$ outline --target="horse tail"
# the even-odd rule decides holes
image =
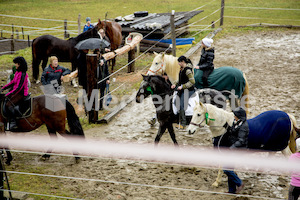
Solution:
[[[250,105],[249,102],[249,95],[250,91],[249,86],[245,73],[243,73],[243,77],[245,81],[245,86],[242,96],[243,98],[245,95],[244,103],[247,115],[249,114]]]
[[[75,114],[75,110],[71,103],[67,100],[66,101],[66,108],[68,124],[70,129],[71,134],[74,135],[79,136],[83,136],[84,138],[84,133],[78,117],[76,113]]]
[[[296,141],[295,141],[299,136],[300,138],[300,129],[298,128],[297,127],[297,123],[296,119],[293,115],[289,114],[288,115],[291,121],[291,129],[289,143],[289,147],[292,153],[295,153],[296,149]]]

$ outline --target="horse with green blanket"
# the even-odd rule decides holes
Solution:
[[[215,68],[213,72],[209,75],[208,80],[209,88],[215,89],[219,91],[230,91],[238,97],[240,101],[241,106],[245,107],[246,111],[249,111],[249,86],[245,74],[240,70],[236,68],[232,67],[218,67],[220,68]],[[155,57],[149,70],[148,71],[147,75],[162,75],[166,73],[172,83],[177,81],[180,67],[177,61],[177,57],[171,55],[159,54],[155,53]],[[198,69],[194,69],[194,77],[196,82],[195,85],[197,89],[204,89],[202,79],[203,71]]]

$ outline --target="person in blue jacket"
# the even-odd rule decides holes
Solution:
[[[83,33],[84,32],[90,29],[94,28],[94,27],[91,23],[91,18],[89,17],[86,18],[86,23],[83,29]]]

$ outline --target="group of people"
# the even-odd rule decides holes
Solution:
[[[192,61],[184,56],[180,56],[178,59],[180,69],[178,81],[170,87],[177,90],[180,101],[180,107],[179,111],[180,121],[179,129],[184,129],[186,125],[186,119],[185,112],[187,104],[185,96],[191,97],[195,90],[195,80],[193,74],[193,70],[203,70],[203,75],[202,80],[205,88],[209,86],[208,79],[209,75],[213,72],[214,68],[213,59],[214,61],[214,49],[212,46],[213,40],[205,37],[202,41],[202,50],[200,59],[198,63],[193,69]],[[26,60],[22,57],[17,57],[12,61],[14,62],[13,73],[10,77],[11,81],[0,89],[2,90],[11,89],[6,94],[6,106],[9,113],[8,117],[10,130],[16,129],[15,111],[14,107],[21,102],[24,98],[28,96],[28,87],[29,87],[27,70],[28,68]],[[247,148],[248,142],[249,127],[247,121],[246,111],[241,106],[233,110],[235,120],[230,130],[231,136],[231,144],[230,149],[241,148]],[[49,60],[49,66],[44,69],[41,78],[42,85],[51,85],[55,92],[59,93],[61,84],[62,77],[70,73],[70,70],[59,65],[57,56],[51,56]],[[109,72],[106,60],[100,56],[97,71],[97,76],[98,80],[102,80],[98,85],[100,92],[100,109],[103,109],[103,98],[105,89],[110,82],[109,79]],[[228,193],[238,193],[243,189],[244,184],[234,171],[226,169],[224,171],[228,178]],[[300,192],[300,174],[293,174],[289,191],[289,199],[298,199]],[[300,138],[296,140],[297,152],[291,156],[290,160],[300,160]],[[83,56],[81,65],[86,65],[85,55],[87,52],[86,50],[78,56]],[[90,18],[87,18],[87,24],[83,30],[87,30],[93,26],[90,23]],[[78,81],[86,90],[86,79]],[[214,138],[214,145],[217,145],[219,138]],[[79,71],[79,74],[82,74],[86,76],[86,71]],[[102,39],[105,37],[105,33],[101,32]]]

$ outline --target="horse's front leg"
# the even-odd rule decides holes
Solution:
[[[171,123],[169,124],[168,125],[168,130],[171,138],[175,146],[178,146],[178,141],[177,143],[176,136],[174,131],[173,124]]]
[[[219,169],[218,174],[216,180],[212,185],[212,186],[217,187],[218,187],[221,182],[222,175],[223,173],[223,171],[220,166]]]
[[[5,162],[7,165],[10,165],[12,160],[13,160],[13,158],[9,148],[7,147],[5,148],[4,148],[6,153],[6,157]]]
[[[155,145],[157,146],[162,136],[166,130],[167,127],[166,124],[162,124],[160,123],[159,129],[157,135],[155,139]]]

